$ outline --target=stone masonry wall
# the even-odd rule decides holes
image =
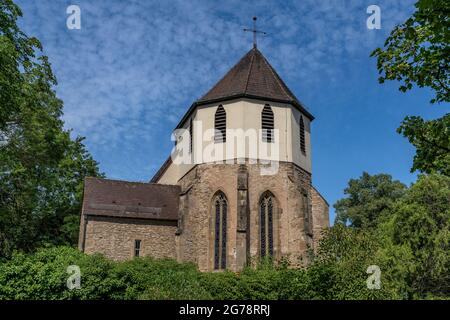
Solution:
[[[197,263],[201,271],[212,270],[213,266],[213,248],[214,230],[212,225],[211,202],[216,192],[220,190],[226,195],[228,202],[227,245],[227,268],[231,270],[239,270],[243,267],[237,264],[236,248],[242,248],[241,237],[237,233],[237,177],[240,164],[206,164],[196,166],[184,177],[179,181],[184,193],[186,206],[180,207],[181,227],[182,231],[177,240],[178,246],[178,260],[183,261],[191,261]],[[308,227],[305,221],[311,213],[312,196],[311,191],[311,175],[291,163],[280,162],[278,172],[274,175],[261,175],[262,164],[247,164],[250,219],[250,254],[252,258],[258,257],[260,244],[259,233],[259,202],[261,195],[268,190],[275,196],[276,200],[274,215],[274,254],[276,259],[283,257],[289,257],[293,263],[299,262],[299,258],[304,256],[308,246],[313,246],[313,233],[308,231]],[[309,208],[309,213],[305,212],[305,208]]]
[[[317,249],[318,245],[323,233],[324,229],[329,228],[329,205],[317,191],[314,187],[311,188],[312,200],[312,206],[313,224],[314,244],[314,248]]]
[[[141,255],[159,258],[167,257],[175,258],[179,261],[190,261],[196,263],[201,271],[212,271],[214,263],[214,233],[212,209],[212,199],[219,190],[224,193],[228,202],[227,227],[227,268],[234,271],[241,270],[246,261],[256,260],[260,256],[259,203],[262,194],[268,191],[275,197],[273,219],[274,259],[286,257],[295,265],[308,263],[306,252],[308,248],[316,248],[322,230],[329,225],[328,204],[312,186],[310,174],[292,163],[280,161],[277,173],[273,175],[262,175],[263,164],[251,164],[247,162],[244,167],[239,164],[206,164],[194,166],[179,182],[181,188],[178,222],[82,215],[82,229],[80,233],[80,248],[89,254],[99,252],[114,260],[125,260],[134,257],[134,240],[141,240]],[[242,209],[242,198],[238,201],[238,175],[240,169],[246,172],[248,191],[248,203],[249,247],[245,229],[238,233],[238,207]]]
[[[85,235],[85,243],[84,252],[90,254],[98,252],[113,260],[124,260],[131,259],[134,255],[134,246],[135,240],[141,240],[141,256],[151,256],[157,258],[162,258],[167,257],[172,258],[176,258],[175,234],[176,228],[176,222],[166,222],[151,220],[145,220],[122,218],[118,218],[95,216],[88,216]]]

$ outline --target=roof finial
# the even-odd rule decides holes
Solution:
[[[265,36],[266,32],[262,31],[256,29],[256,22],[257,18],[255,15],[253,18],[253,29],[246,29],[248,28],[243,29],[244,31],[249,32],[253,32],[253,47],[256,48],[257,48],[257,33],[264,34]]]

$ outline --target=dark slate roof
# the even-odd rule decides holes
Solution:
[[[200,102],[214,100],[242,94],[292,102],[300,103],[293,93],[289,89],[263,55],[257,48],[253,48],[234,66],[228,72],[211,90],[198,100]]]
[[[179,195],[181,191],[180,186],[174,185],[167,185],[148,183],[130,182],[88,177],[85,179],[83,204],[82,213],[88,215],[118,217],[164,220],[178,220],[178,215]]]
[[[313,116],[297,98],[287,86],[260,51],[257,48],[253,48],[241,58],[238,63],[229,70],[224,77],[220,80],[202,97],[191,105],[191,107],[181,120],[177,127],[180,128],[197,106],[212,103],[217,103],[223,101],[240,98],[258,99],[291,104],[297,108],[311,120],[314,120]]]

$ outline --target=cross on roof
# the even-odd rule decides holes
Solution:
[[[259,30],[256,29],[256,22],[257,18],[255,15],[253,18],[253,29],[244,28],[243,30],[246,32],[253,32],[253,47],[256,48],[257,46],[257,35],[258,33],[263,34],[267,34],[266,32]]]

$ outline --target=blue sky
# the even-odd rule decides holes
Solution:
[[[364,170],[372,174],[387,173],[407,184],[415,180],[415,175],[409,172],[415,149],[395,131],[406,115],[420,115],[427,119],[437,118],[448,111],[448,105],[429,105],[432,94],[429,90],[416,88],[406,94],[398,92],[398,83],[377,84],[376,60],[369,57],[371,51],[382,44],[393,26],[404,21],[414,10],[414,0],[356,1],[331,0],[325,1],[188,1],[42,0],[17,0],[25,16],[19,22],[25,32],[40,39],[58,80],[57,94],[64,102],[64,118],[67,128],[73,128],[73,134],[86,136],[85,143],[107,177],[137,181],[148,181],[171,152],[170,133],[193,101],[200,97],[233,65],[251,48],[251,35],[241,30],[252,25],[251,17],[257,14],[259,28],[269,33],[259,40],[259,48],[292,90],[316,117],[312,127],[313,183],[331,204],[343,197],[343,191],[349,179],[360,176]],[[81,8],[81,30],[68,30],[66,26],[66,8],[73,3]],[[376,3],[381,9],[381,30],[366,29],[366,7]]]

